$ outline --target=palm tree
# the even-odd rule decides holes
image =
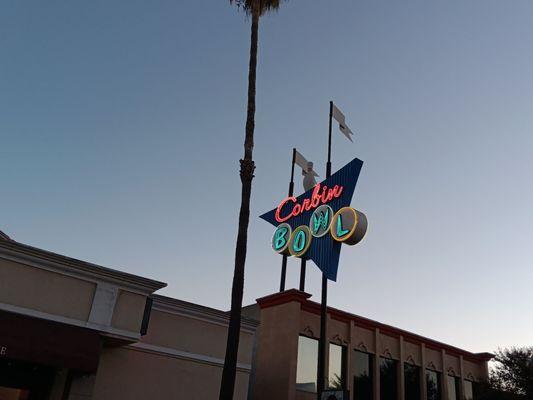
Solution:
[[[241,314],[244,280],[244,274],[247,245],[247,234],[249,222],[251,187],[255,166],[252,158],[255,121],[256,72],[257,60],[259,19],[262,14],[279,9],[281,0],[229,0],[232,4],[234,3],[252,19],[248,85],[248,98],[244,148],[244,158],[240,160],[240,177],[242,184],[238,232],[236,246],[234,274],[232,288],[231,307],[225,359],[220,390],[219,400],[229,400],[233,399],[241,321]]]

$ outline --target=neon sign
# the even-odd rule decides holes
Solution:
[[[293,196],[285,198],[278,206],[275,215],[276,222],[282,223],[307,211],[309,211],[318,207],[322,204],[325,204],[341,196],[344,188],[339,185],[335,185],[332,189],[325,186],[321,187],[321,184],[317,184],[312,191],[311,198],[307,198],[303,200],[302,204],[298,204],[296,197]],[[289,203],[293,203],[294,205],[290,213],[282,217],[281,214],[283,208]]]
[[[312,238],[320,238],[329,233],[334,241],[350,245],[354,245],[360,242],[363,238],[367,229],[367,220],[365,215],[361,212],[350,207],[343,207],[334,214],[332,209],[327,205],[322,205],[312,214],[309,226],[301,225],[296,228],[291,232],[291,227],[286,223],[279,225],[276,229],[272,238],[272,247],[277,253],[289,255],[300,258],[304,257],[311,244]]]
[[[289,224],[283,223],[277,227],[274,233],[272,240],[272,247],[275,252],[282,254],[288,254],[288,247],[289,241],[292,233],[292,229]]]
[[[307,251],[310,245],[311,245],[312,237],[310,229],[307,226],[303,225],[296,228],[293,232],[290,238],[288,247],[289,249],[290,255],[297,257],[303,256]]]
[[[335,281],[337,277],[337,273],[341,249],[345,245],[353,245],[359,243],[363,238],[367,229],[367,220],[364,214],[350,206],[351,201],[363,163],[357,158],[351,161],[329,177],[301,195],[288,197],[279,203],[277,207],[261,215],[261,218],[273,225],[275,230],[271,240],[272,248],[276,253],[307,259],[313,261],[328,279]]]
[[[361,212],[350,207],[342,207],[333,217],[331,225],[331,235],[335,241],[336,241],[350,245],[354,245],[360,242],[366,233],[367,227],[367,220],[365,215]]]
[[[322,205],[315,210],[311,216],[309,225],[311,232],[314,237],[321,237],[328,233],[334,213],[332,209],[329,205]]]

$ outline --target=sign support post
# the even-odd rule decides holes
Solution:
[[[287,263],[287,255],[283,253],[282,258],[282,263],[280,283],[280,292],[285,290],[286,275]],[[291,179],[289,184],[288,197],[292,196],[294,191],[294,170],[296,154],[296,148],[293,148],[292,154],[291,175]]]
[[[306,263],[307,259],[302,257],[301,262],[300,279],[299,290],[303,292],[305,291],[305,287],[306,267]]]
[[[282,256],[282,262],[280,282],[280,292],[285,291],[286,282],[287,260],[288,256],[284,253]],[[289,184],[288,197],[293,196],[294,190],[294,171],[296,159],[296,148],[293,148],[292,154],[291,173],[291,179]],[[302,258],[301,261],[299,291],[305,291],[306,262],[306,258]]]
[[[352,246],[358,244],[366,234],[368,222],[365,214],[351,207],[350,203],[364,162],[356,157],[333,174],[332,173],[331,152],[332,148],[332,124],[334,118],[339,124],[339,129],[350,141],[353,134],[346,124],[343,113],[330,101],[326,177],[324,181],[317,184],[313,177],[318,175],[312,171],[312,164],[294,149],[289,196],[281,201],[277,207],[259,216],[276,227],[272,239],[272,249],[279,254],[301,258],[300,291],[305,289],[305,277],[306,259],[312,260],[322,272],[322,278],[320,316],[320,332],[318,352],[317,379],[317,399],[321,400],[322,395],[331,396],[327,377],[328,351],[327,318],[327,300],[328,280],[336,281],[340,254],[342,244]],[[296,197],[292,195],[294,187],[294,163],[301,165],[304,172],[304,193]],[[282,281],[281,290],[284,289],[286,269],[286,256],[282,268]]]
[[[321,313],[320,330],[318,364],[318,371],[317,398],[320,400],[320,396],[326,385],[325,366],[325,362],[327,354],[327,298],[328,280],[324,272],[322,276],[321,303]],[[331,155],[332,133],[333,102],[330,100],[329,121],[328,144],[328,155],[326,167],[326,179],[331,176]]]

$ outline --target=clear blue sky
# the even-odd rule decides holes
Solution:
[[[261,20],[255,154],[257,169],[254,182],[245,289],[245,303],[275,291],[279,284],[280,260],[270,249],[271,227],[257,216],[273,207],[287,192],[291,148],[295,146],[314,162],[323,177],[329,99],[340,105],[357,137],[353,146],[336,132],[333,146],[334,170],[356,156],[366,161],[352,205],[368,214],[370,228],[366,239],[357,247],[344,249],[337,283],[330,284],[329,304],[474,351],[490,351],[502,346],[533,344],[533,169],[531,165],[533,144],[533,3],[525,0],[416,1],[292,0],[278,12]],[[244,133],[249,35],[249,21],[225,0],[170,1],[5,1],[0,14],[0,228],[21,242],[169,283],[163,294],[223,309],[229,309],[240,186],[238,167]],[[307,290],[319,299],[320,274],[312,264],[308,271]],[[290,259],[288,287],[297,287],[299,263]]]

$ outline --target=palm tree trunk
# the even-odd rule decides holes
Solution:
[[[231,308],[224,367],[223,369],[219,400],[233,400],[241,321],[241,315],[244,281],[244,275],[247,245],[247,234],[249,222],[251,189],[255,166],[252,158],[255,121],[256,70],[258,43],[259,9],[257,4],[252,11],[251,39],[249,67],[247,116],[244,147],[244,158],[240,160],[240,176],[242,184],[241,202],[239,218],[239,223],[236,247],[234,273],[232,289]]]

